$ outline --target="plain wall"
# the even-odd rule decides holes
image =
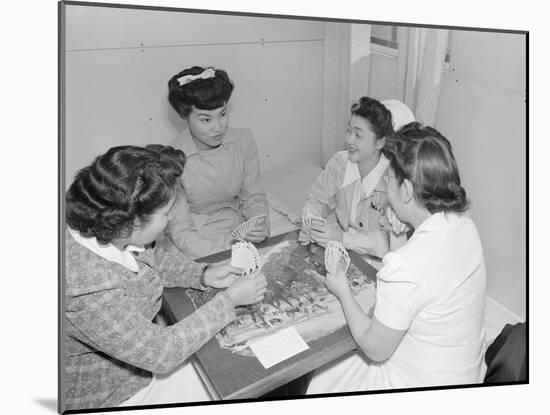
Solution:
[[[398,71],[397,58],[376,53],[371,54],[371,61],[370,76],[368,92],[370,96],[379,100],[394,99],[402,99],[398,97],[398,87],[397,83],[398,75]]]
[[[435,127],[452,142],[463,184],[471,201],[470,212],[479,230],[485,254],[488,278],[488,294],[522,318],[526,317],[526,159],[526,105],[525,101],[526,81],[525,35],[453,30],[452,37],[450,70],[444,74],[439,105]],[[397,58],[373,53],[371,60],[369,94],[378,99],[397,98]]]
[[[445,75],[435,127],[452,140],[453,147],[464,186],[471,201],[471,214],[478,227],[483,245],[487,266],[489,295],[524,319],[526,315],[527,227],[526,194],[527,139],[526,134],[526,105],[525,101],[526,81],[526,43],[524,35],[461,31],[454,31],[452,35],[452,52],[449,73]]]
[[[231,100],[231,126],[251,128],[258,146],[261,168],[265,171],[282,164],[293,158],[302,158],[320,165],[320,144],[322,117],[322,91],[324,27],[322,22],[206,14],[67,5],[66,14],[66,183],[71,183],[75,172],[91,162],[93,158],[114,145],[159,143],[166,144],[186,126],[167,103],[167,83],[169,78],[184,68],[195,65],[216,67],[227,70],[236,87]]]

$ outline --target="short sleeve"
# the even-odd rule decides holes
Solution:
[[[395,253],[389,253],[383,257],[384,266],[377,274],[378,279],[377,284],[377,298],[374,315],[381,323],[395,330],[407,330],[411,325],[416,316],[424,306],[425,302],[424,284],[422,282],[421,276],[415,271],[413,267],[407,265],[399,254]]]

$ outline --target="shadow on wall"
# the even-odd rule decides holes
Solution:
[[[350,98],[351,102],[355,102],[357,100],[361,97],[366,95],[370,97],[368,89],[371,58],[369,54],[360,58],[356,61],[351,64],[350,73]]]
[[[181,118],[177,112],[173,109],[169,103],[167,98],[164,106],[166,113],[168,122],[176,132],[176,135],[178,135],[186,128],[187,124],[185,120]]]

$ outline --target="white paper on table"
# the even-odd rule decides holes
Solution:
[[[294,327],[289,327],[272,335],[256,340],[248,342],[249,347],[261,363],[266,369],[299,353],[310,348],[299,334]]]

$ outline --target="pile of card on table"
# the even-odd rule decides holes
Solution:
[[[252,227],[260,225],[265,227],[267,220],[267,215],[261,215],[259,216],[255,216],[246,221],[242,223],[233,230],[231,235],[234,240],[240,241],[244,241],[246,236],[248,232]]]
[[[256,248],[252,243],[248,242],[238,242],[233,245],[232,244],[231,263],[232,266],[238,267],[243,269],[243,276],[253,274],[257,270],[261,269],[262,265],[260,256]]]
[[[332,274],[342,270],[345,274],[349,268],[350,258],[346,250],[340,242],[332,240],[334,241],[329,241],[325,250],[325,267],[327,271]]]

